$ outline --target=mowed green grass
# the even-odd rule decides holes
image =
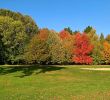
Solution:
[[[82,68],[90,67],[106,68],[110,67],[110,66],[86,66],[82,65],[64,66],[40,66],[34,65],[36,66],[0,66],[0,100],[110,100],[110,71],[100,71],[84,70],[79,68]]]

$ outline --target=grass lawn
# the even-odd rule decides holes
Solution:
[[[110,100],[110,71],[99,71],[79,69],[81,68],[85,68],[89,67],[90,68],[94,67],[101,68],[106,68],[110,67],[110,66],[86,66],[82,65],[66,66],[39,66],[35,65],[37,66],[0,66],[0,100]]]

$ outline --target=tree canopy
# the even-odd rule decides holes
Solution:
[[[97,34],[96,30],[91,26],[86,27],[83,31],[82,33],[79,31],[73,31],[70,27],[64,28],[61,32],[57,32],[53,30],[48,30],[50,29],[46,28],[39,29],[37,25],[31,17],[27,15],[24,15],[18,12],[14,12],[10,10],[4,9],[0,9],[0,64],[110,64],[110,38],[110,34],[108,34],[105,38],[103,33],[99,34]]]

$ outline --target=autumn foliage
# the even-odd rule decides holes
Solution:
[[[88,37],[84,32],[83,34],[77,33],[75,36],[75,41],[74,46],[75,48],[73,50],[73,56],[72,61],[76,63],[85,64],[91,64],[93,60],[92,57],[89,56],[89,55],[93,49],[93,45],[91,45]]]
[[[49,30],[47,29],[40,29],[38,36],[39,39],[42,40],[46,40],[48,37]]]
[[[66,39],[70,37],[71,36],[69,32],[64,30],[60,32],[59,35],[61,39]]]
[[[71,35],[68,31],[64,30],[60,32],[59,35],[59,36],[61,40],[63,50],[62,51],[64,56],[64,60],[63,61],[67,63],[72,63],[72,59],[71,61],[72,57],[72,50],[74,47],[73,43],[74,45],[74,35]]]
[[[79,30],[73,30],[69,27],[65,27],[61,32],[57,32],[54,30],[50,30],[47,28],[39,28],[32,18],[31,17],[26,15],[26,16],[19,13],[4,9],[0,9],[0,64],[50,64],[110,64],[110,34],[109,34],[105,37],[103,33],[98,33],[97,35],[97,31],[91,26],[86,27],[81,34]]]
[[[103,57],[103,61],[104,60],[106,64],[110,64],[110,45],[107,41],[103,43],[103,48],[104,46],[102,53]]]

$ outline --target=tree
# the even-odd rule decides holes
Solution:
[[[89,26],[85,28],[84,31],[85,33],[89,33],[93,28],[90,26]]]
[[[103,43],[105,41],[103,33],[101,33],[100,38],[100,42]]]
[[[65,61],[64,49],[61,41],[55,45],[52,45],[52,48],[50,52],[51,54],[51,60],[52,64],[63,64]]]
[[[59,33],[59,37],[62,39],[66,39],[70,37],[71,36],[69,32],[64,30]]]
[[[102,58],[101,49],[102,51],[103,47],[101,43],[101,41],[100,41],[95,29],[91,29],[88,33],[86,33],[90,40],[90,42],[94,47],[91,53],[91,57],[93,58],[93,64],[102,64],[103,63]]]
[[[35,34],[33,38],[32,38],[30,42],[27,46],[25,50],[24,59],[25,59],[27,63],[35,63],[42,64],[48,62],[49,56],[49,47],[47,43],[48,36],[49,30],[47,29],[41,29],[38,34]]]
[[[73,50],[73,55],[74,53],[72,60],[73,62],[81,64],[92,64],[93,59],[91,59],[93,58],[88,55],[92,52],[93,48],[93,45],[91,45],[88,37],[84,32],[83,34],[77,33],[75,36],[75,43],[74,44],[75,48]]]
[[[0,16],[2,16],[6,17],[4,16],[12,18],[13,20],[22,22],[23,25],[25,29],[25,34],[26,32],[30,39],[30,37],[31,37],[38,32],[39,28],[38,30],[38,27],[34,21],[30,16],[26,15],[22,15],[22,14],[18,12],[14,12],[10,10],[4,9],[0,9]]]
[[[75,35],[78,33],[80,33],[80,31],[78,30],[76,30],[72,33]]]
[[[110,45],[106,40],[103,44],[104,48],[102,52],[104,62],[107,64],[110,64]]]
[[[26,49],[26,52],[24,57],[27,62],[31,63],[48,64],[58,64],[69,63],[71,62],[71,58],[72,54],[71,52],[73,48],[73,36],[68,33],[67,31],[63,31],[59,34],[53,31],[51,31],[47,29],[41,29],[40,32],[33,37],[30,42]]]
[[[108,34],[105,39],[106,41],[110,43],[110,34]]]
[[[47,64],[61,64],[65,62],[70,62],[70,59],[71,55],[69,55],[70,53],[71,48],[70,50],[69,48],[73,47],[69,45],[71,44],[68,44],[69,42],[68,43],[65,36],[64,37],[61,35],[62,38],[59,37],[58,33],[54,32],[55,31],[50,31],[47,29],[41,29],[39,33],[40,34],[37,34],[32,38],[30,43],[29,44],[26,49],[25,58],[27,62],[32,63]],[[64,46],[64,41],[61,39],[64,39],[65,41],[65,43],[66,41],[68,45],[67,48],[65,44]]]
[[[102,43],[98,40],[96,40],[96,42],[95,40],[93,44],[94,46],[94,47],[92,51],[91,55],[93,59],[93,64],[97,65],[98,64],[103,64],[104,62],[103,61],[102,50],[103,52],[103,47]]]
[[[73,32],[70,27],[64,28],[65,31],[68,31],[72,36]]]
[[[5,55],[5,51],[4,53],[5,49],[5,48],[2,41],[2,36],[0,34],[0,64],[4,64],[5,62],[5,58],[6,60]]]
[[[59,36],[57,35],[59,34],[53,31],[50,31],[48,37],[47,43],[49,47],[49,52],[48,56],[49,54],[49,59],[48,63],[55,64],[59,64],[63,62],[62,59],[63,55],[62,50],[63,49],[62,46],[61,40]]]
[[[62,48],[62,52],[63,54],[62,53],[63,56],[62,58],[63,60],[62,59],[63,63],[69,63],[67,64],[72,63],[71,58],[72,60],[72,50],[74,47],[73,42],[74,44],[74,35],[69,34],[69,32],[64,30],[65,31],[61,31],[59,34],[60,38],[61,38]]]
[[[0,33],[1,43],[2,49],[1,51],[5,52],[2,54],[5,54],[5,57],[8,63],[9,62],[13,63],[15,62],[19,62],[22,57],[21,55],[23,54],[24,46],[27,38],[27,34],[25,33],[25,29],[22,23],[23,22],[13,20],[12,18],[8,17],[6,17],[0,16]]]

